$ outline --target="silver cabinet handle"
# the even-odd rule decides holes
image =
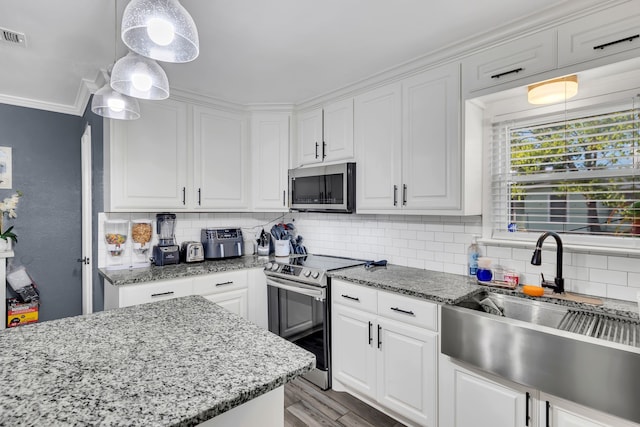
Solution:
[[[155,297],[166,296],[174,294],[174,291],[169,291],[167,292],[152,294],[151,297]]]

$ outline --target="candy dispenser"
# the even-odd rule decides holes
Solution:
[[[104,229],[107,252],[107,263],[106,267],[110,269],[128,268],[130,263],[126,253],[126,244],[129,227],[129,222],[126,220],[106,220],[104,224]]]
[[[152,220],[144,219],[135,219],[131,221],[131,240],[133,252],[132,255],[132,264],[133,268],[140,267],[150,266],[150,255],[149,251],[151,247],[151,242],[153,235],[153,231]]]

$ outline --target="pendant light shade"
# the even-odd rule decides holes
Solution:
[[[133,120],[140,118],[140,110],[138,101],[134,98],[129,97],[118,92],[112,89],[108,82],[93,95],[91,110],[96,114],[110,119]]]
[[[133,51],[141,55],[157,60],[166,62],[181,63],[192,61],[199,55],[199,42],[197,30],[194,20],[183,6],[176,0],[132,0],[125,9],[123,13],[121,34],[123,42]]]
[[[577,75],[572,75],[570,76],[554,79],[528,86],[528,102],[532,104],[549,104],[564,101],[573,97],[578,93],[578,80]]]
[[[118,60],[114,66],[111,75],[111,87],[121,93],[130,96],[143,99],[156,100],[161,100],[169,97],[169,84],[166,74],[159,64],[154,60],[142,56],[133,52],[129,52],[126,56]]]

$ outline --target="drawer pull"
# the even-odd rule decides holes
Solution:
[[[525,426],[527,427],[529,426],[530,416],[529,411],[530,393],[528,392],[526,392],[526,405],[525,422]]]
[[[523,68],[518,68],[512,70],[497,74],[491,76],[492,79],[498,79],[504,76],[511,74],[520,73],[518,72],[523,71]]]
[[[160,293],[154,294],[152,294],[151,297],[155,297],[166,296],[174,294],[174,291],[169,291],[167,292]]]
[[[228,282],[224,282],[218,283],[215,285],[216,287],[221,286],[229,285],[235,283],[232,281],[226,281]]]
[[[413,316],[415,316],[415,314],[413,311],[409,311],[401,309],[397,307],[391,307],[391,310],[402,313]]]
[[[604,49],[609,46],[628,41],[631,42],[635,39],[640,37],[640,33],[632,36],[621,39],[607,43],[596,46],[593,47],[594,50],[600,49]]]
[[[344,298],[359,302],[360,301],[358,297],[353,297],[349,295],[344,294],[340,295]]]

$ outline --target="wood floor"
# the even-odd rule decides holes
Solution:
[[[285,385],[284,399],[285,403],[285,427],[326,427],[330,426],[345,427],[403,427],[404,425],[346,393],[338,392],[331,390],[323,391],[301,378],[299,378]]]

